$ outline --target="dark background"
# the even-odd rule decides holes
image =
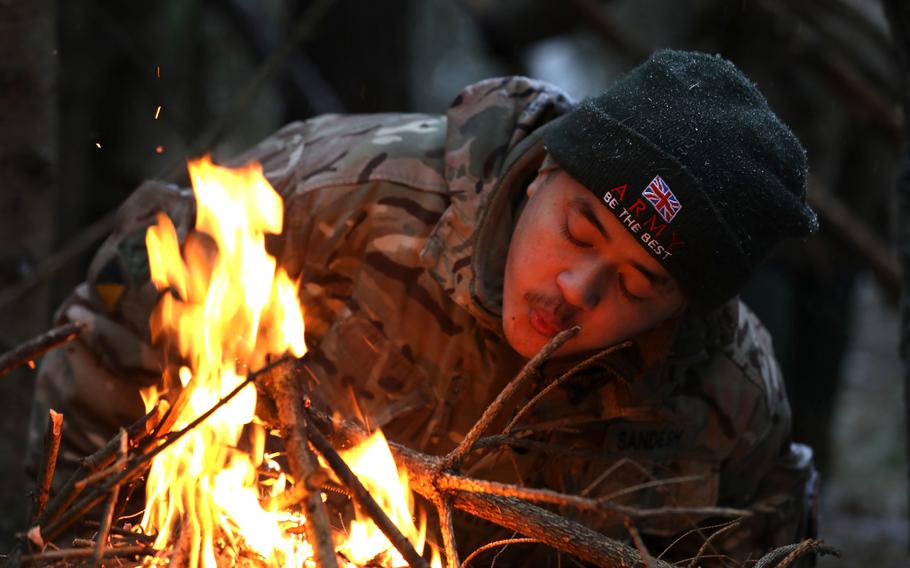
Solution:
[[[423,111],[441,113],[463,85],[495,75],[524,74],[553,81],[577,98],[598,93],[657,47],[719,52],[745,70],[809,150],[814,204],[821,214],[822,228],[818,235],[780,251],[757,275],[744,296],[772,331],[793,403],[795,438],[814,446],[823,474],[822,537],[845,552],[844,566],[905,564],[907,538],[904,427],[897,345],[897,270],[892,243],[896,159],[901,145],[900,77],[888,25],[879,3],[871,0],[637,0],[335,0],[157,0],[143,3],[106,0],[0,2],[0,353],[51,327],[54,308],[82,278],[92,253],[110,225],[110,215],[141,180],[153,177],[182,182],[186,158],[211,150],[218,160],[239,152],[288,122],[327,112]],[[24,525],[27,481],[22,470],[34,372],[26,367],[0,379],[0,553]]]

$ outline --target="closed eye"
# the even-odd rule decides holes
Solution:
[[[574,237],[570,231],[567,217],[561,225],[561,232],[564,238],[569,242],[575,246],[582,248],[591,248],[594,246],[592,244],[582,241]]]

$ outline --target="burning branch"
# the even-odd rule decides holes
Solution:
[[[326,461],[345,487],[349,489],[354,500],[357,504],[374,522],[392,544],[402,555],[412,568],[426,568],[427,564],[397,527],[389,518],[373,498],[354,473],[329,442],[316,427],[307,427],[309,441]]]
[[[294,487],[301,491],[304,505],[307,536],[314,549],[317,568],[337,568],[337,563],[332,536],[321,495],[319,491],[323,477],[318,476],[314,458],[307,446],[309,436],[304,406],[304,399],[300,384],[294,373],[283,373],[274,377],[274,388],[282,395],[276,399],[279,420],[285,437],[289,463],[296,482]]]

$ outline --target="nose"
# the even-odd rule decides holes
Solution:
[[[557,284],[566,302],[582,310],[592,310],[600,303],[604,294],[610,268],[607,264],[599,262],[586,262],[573,265],[560,272],[556,277]]]

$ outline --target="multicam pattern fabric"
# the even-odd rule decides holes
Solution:
[[[289,125],[235,161],[257,159],[286,203],[285,232],[267,244],[293,277],[301,277],[300,300],[306,311],[308,353],[305,369],[321,405],[384,430],[389,438],[436,455],[451,449],[525,362],[505,343],[499,321],[501,276],[515,210],[545,153],[539,133],[569,108],[572,101],[551,86],[524,78],[504,78],[471,85],[456,98],[446,116],[403,114],[324,116]],[[789,410],[769,338],[755,317],[736,300],[714,313],[671,322],[634,340],[634,346],[604,355],[529,410],[513,430],[516,440],[465,466],[474,476],[611,498],[614,502],[638,507],[721,505],[752,508],[757,514],[716,548],[739,555],[795,540],[805,529],[804,489],[809,481],[812,457],[788,442]],[[162,352],[149,344],[148,317],[158,295],[149,282],[143,235],[158,211],[166,211],[186,239],[194,219],[191,191],[150,181],[121,207],[115,232],[99,250],[87,277],[58,311],[58,320],[87,322],[88,333],[45,358],[39,374],[35,417],[51,406],[67,416],[60,469],[70,468],[143,411],[137,388],[157,382],[163,370]],[[652,542],[668,541],[700,519],[639,522],[639,528]],[[575,362],[552,361],[503,418],[507,419],[540,388]],[[579,518],[623,538],[622,519]],[[682,557],[704,540],[671,548],[670,556]],[[44,426],[35,422],[33,436],[39,440]],[[545,453],[534,448],[538,441],[552,445]]]

